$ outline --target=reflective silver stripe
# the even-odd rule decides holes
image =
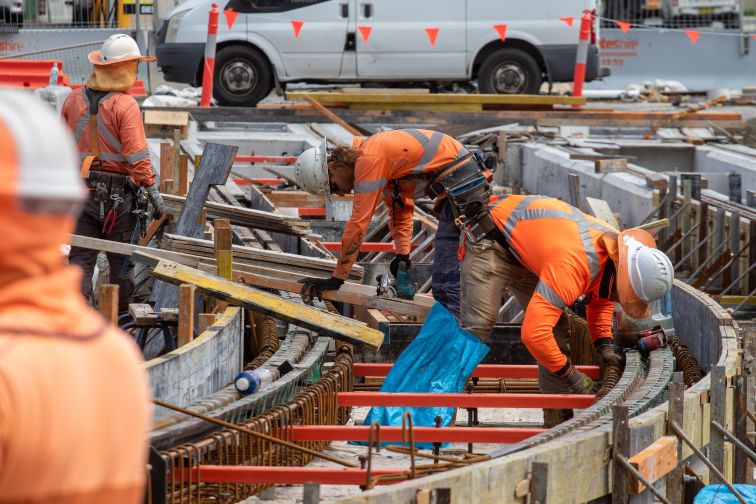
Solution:
[[[374,192],[385,187],[387,182],[385,178],[381,178],[375,181],[361,182],[356,182],[354,185],[354,193],[369,193]]]
[[[75,142],[78,144],[82,134],[87,125],[89,121],[89,115],[86,111],[80,118],[77,124],[74,132]]]
[[[468,154],[470,152],[462,145],[460,145],[460,150],[459,148],[458,152],[456,156],[456,159],[458,159]]]
[[[421,173],[428,163],[432,161],[437,153],[444,135],[439,132],[434,132],[425,147],[423,155],[417,165],[413,169],[413,174],[416,175]]]
[[[144,159],[149,158],[149,150],[144,150],[142,151],[138,151],[134,153],[125,156],[126,161],[131,164],[133,164]]]
[[[89,151],[85,151],[85,152],[80,153],[80,161],[82,161],[87,157],[92,155],[93,154]]]
[[[550,209],[527,209],[522,216],[517,221],[523,220],[542,219],[546,218],[570,220],[576,223],[578,228],[579,236],[585,252],[591,279],[595,279],[600,272],[600,265],[598,252],[595,247],[590,235],[590,229],[592,228],[603,231],[610,230],[604,226],[592,223],[586,219],[582,213],[568,213],[560,210]]]
[[[98,131],[112,148],[119,151],[122,149],[122,145],[113,135],[107,128],[99,113],[97,115],[97,121]]]
[[[411,135],[417,140],[419,141],[424,148],[428,144],[429,140],[423,133],[416,129],[407,128],[407,129],[400,130],[406,132]]]
[[[87,106],[87,114],[90,103],[86,92],[86,86],[82,86],[81,88],[81,92],[84,104]]]
[[[538,199],[545,199],[545,196],[532,195],[526,197],[513,209],[504,225],[505,231],[510,238],[511,238],[514,228],[518,220],[522,219],[529,204]]]
[[[126,162],[126,158],[123,155],[115,153],[110,153],[106,152],[100,154],[99,158],[102,162],[103,161]]]
[[[554,306],[560,309],[565,307],[569,304],[563,300],[554,290],[541,280],[539,280],[535,290],[538,293],[547,301]]]

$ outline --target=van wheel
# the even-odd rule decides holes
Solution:
[[[213,88],[213,94],[220,105],[229,106],[254,106],[269,94],[272,87],[272,71],[266,59],[256,50],[242,46],[229,46],[219,50],[216,57]]]
[[[496,51],[487,57],[481,66],[478,75],[479,88],[481,93],[496,94],[538,94],[542,83],[542,72],[536,60],[526,52],[518,49],[504,48]]]

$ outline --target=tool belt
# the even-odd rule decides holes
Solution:
[[[127,175],[99,170],[90,169],[86,181],[86,185],[93,193],[95,202],[99,203],[99,215],[100,219],[104,219],[102,232],[106,235],[110,234],[114,226],[118,210],[121,204],[123,204],[130,189],[129,179]],[[113,204],[106,216],[105,209],[108,204]]]

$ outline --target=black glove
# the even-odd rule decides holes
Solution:
[[[390,263],[390,271],[392,275],[396,278],[398,274],[399,266],[402,262],[406,264],[406,270],[408,271],[411,266],[411,262],[408,254],[397,254]]]
[[[301,290],[301,295],[306,304],[311,304],[314,302],[315,296],[323,302],[322,293],[326,290],[338,290],[343,285],[344,280],[332,277],[328,279],[316,278],[304,278],[298,282],[304,284]]]
[[[153,207],[153,219],[159,219],[162,215],[165,209],[164,202],[156,184],[153,184],[144,188],[147,194],[148,199]]]

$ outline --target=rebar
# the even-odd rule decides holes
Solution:
[[[669,344],[675,357],[677,370],[683,372],[683,377],[686,387],[689,387],[701,380],[703,376],[697,360],[689,349],[678,336],[674,336]]]
[[[623,371],[621,367],[617,365],[604,365],[602,372],[602,382],[600,387],[596,394],[596,401],[597,401],[604,397],[616,386],[620,379]]]

